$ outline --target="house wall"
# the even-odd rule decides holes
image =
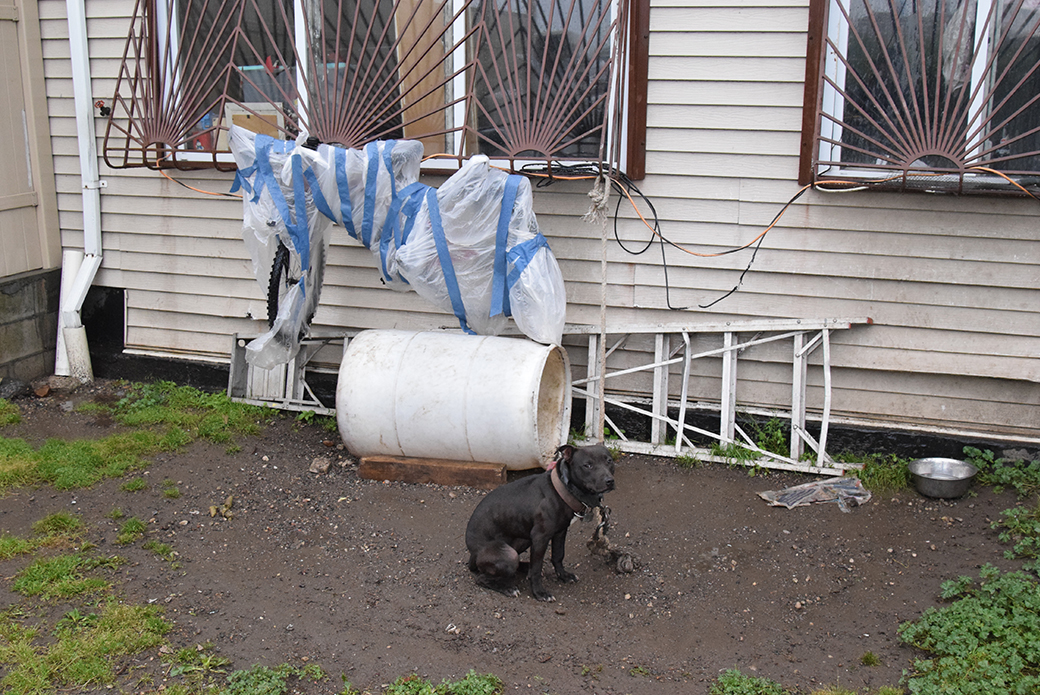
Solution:
[[[667,284],[659,244],[640,255],[628,255],[612,237],[607,245],[607,283],[601,287],[601,227],[580,221],[588,206],[588,184],[571,182],[536,190],[536,212],[567,280],[569,322],[599,324],[601,295],[606,297],[609,322],[713,322],[757,318],[871,317],[875,324],[837,332],[833,340],[834,413],[852,420],[903,423],[1040,440],[1040,204],[1027,200],[869,192],[836,194],[807,191],[769,232],[738,292],[702,310],[736,285],[751,256],[749,251],[710,259],[666,248]],[[664,236],[688,250],[713,254],[753,240],[796,192],[808,4],[801,0],[653,0],[651,18],[647,178],[638,185],[656,206]],[[95,283],[126,289],[128,350],[227,361],[231,335],[262,332],[267,308],[239,235],[241,208],[236,201],[194,193],[150,170],[107,170],[102,163],[104,262]],[[382,288],[371,255],[336,228],[316,330],[331,333],[342,327],[430,328],[455,323],[417,298]],[[64,0],[41,0],[40,8],[63,247],[81,247],[82,226]],[[94,98],[111,99],[133,4],[130,0],[87,0]],[[738,399],[747,406],[783,407],[790,399],[790,367],[777,349],[743,354]],[[638,250],[651,237],[627,206],[623,206],[617,232],[625,245]],[[228,191],[231,175],[208,172],[170,174],[197,189]],[[711,401],[719,365],[708,363],[694,376],[694,392]],[[646,383],[635,378],[618,386],[634,395],[649,393]],[[819,369],[810,372],[810,404],[819,406]],[[577,342],[570,353],[578,371],[586,360]]]

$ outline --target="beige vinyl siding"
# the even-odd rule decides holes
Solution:
[[[768,234],[739,291],[708,309],[698,309],[732,289],[748,262],[751,251],[711,258],[666,249],[670,292],[667,298],[659,244],[632,256],[615,242],[613,226],[590,225],[580,219],[589,206],[588,182],[562,182],[535,191],[536,213],[566,278],[570,322],[599,324],[601,233],[609,235],[605,294],[610,322],[713,322],[759,318],[873,317],[875,324],[833,333],[834,416],[862,422],[907,424],[1040,440],[1040,204],[1029,200],[886,193],[805,193]],[[690,251],[711,255],[752,241],[796,192],[807,17],[805,0],[652,0],[646,178],[637,185],[655,204],[665,236]],[[127,289],[127,347],[148,352],[227,361],[232,333],[256,334],[265,328],[266,301],[240,238],[241,203],[191,192],[148,170],[110,170],[102,164],[102,217],[105,257],[96,283]],[[455,325],[452,315],[433,309],[415,296],[383,288],[372,255],[335,226],[315,332],[331,334],[346,327],[430,328]],[[40,6],[63,245],[82,246],[77,148],[63,0],[44,0]],[[133,4],[132,0],[87,0],[95,98],[111,99]],[[781,409],[790,405],[790,343],[752,348],[741,356],[737,399],[743,407]],[[720,361],[707,359],[695,367],[690,390],[706,406],[717,401]],[[617,232],[627,247],[641,249],[652,236],[624,204]],[[170,176],[203,190],[228,191],[232,176],[213,172],[170,172]],[[634,339],[616,359],[631,366],[652,353],[652,338]],[[636,398],[650,394],[649,374],[637,374],[611,385]],[[816,366],[809,371],[809,406],[822,404],[821,372]],[[574,374],[585,370],[584,339],[569,338]],[[719,338],[694,334],[696,345],[709,346]],[[673,398],[680,392],[677,367],[670,380]],[[328,350],[322,359],[332,367],[337,357]]]

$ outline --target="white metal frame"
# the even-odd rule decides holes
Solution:
[[[652,398],[648,409],[616,397],[603,396],[604,403],[652,418],[650,442],[632,441],[603,413],[604,420],[619,436],[617,447],[628,452],[668,456],[690,455],[700,459],[726,461],[705,449],[696,447],[687,435],[687,431],[715,439],[724,444],[737,444],[760,455],[748,465],[811,473],[836,474],[859,466],[837,462],[826,454],[832,391],[830,332],[872,323],[870,318],[734,321],[721,324],[673,324],[608,326],[605,334],[613,340],[599,358],[600,328],[589,326],[568,326],[567,335],[588,335],[588,365],[586,377],[572,381],[572,396],[585,398],[586,407],[586,435],[594,433],[600,421],[599,381],[642,371],[653,370]],[[793,340],[792,366],[791,444],[788,456],[762,450],[737,423],[736,385],[740,352],[754,346],[784,340]],[[721,356],[722,372],[719,396],[720,408],[720,429],[716,434],[685,423],[687,411],[691,409],[689,383],[693,360]],[[807,400],[806,393],[809,355],[822,347],[823,399],[819,441],[812,437],[806,429]],[[647,364],[609,371],[609,358],[633,335],[654,335],[655,348],[653,361]],[[669,407],[674,405],[669,396],[668,380],[671,365],[682,364],[682,388],[678,403],[678,418],[669,417]],[[691,335],[721,334],[723,347],[697,352],[692,349]],[[669,426],[676,432],[674,445],[665,442]],[[815,454],[815,461],[803,460],[807,445]],[[671,346],[674,336],[683,341],[674,350]],[[742,339],[740,334],[752,334],[750,338]]]

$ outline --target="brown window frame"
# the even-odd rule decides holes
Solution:
[[[1040,12],[1019,13],[1022,3],[1012,0],[998,16],[998,4],[977,4],[979,16],[967,1],[947,13],[954,0],[935,5],[935,12],[885,13],[886,3],[810,0],[799,173],[799,184],[806,185],[825,180],[849,181],[883,189],[980,194],[1030,194],[1040,191],[1040,71],[1026,59],[1040,50]],[[827,34],[832,11],[840,11],[848,34],[846,43]],[[828,114],[824,102],[842,102]],[[932,7],[920,1],[913,8]],[[984,28],[976,39],[975,25]]]

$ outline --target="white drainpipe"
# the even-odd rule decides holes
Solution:
[[[93,109],[93,103],[85,9],[85,0],[66,0],[82,186],[82,198],[84,241],[82,251],[70,249],[63,251],[63,258],[55,374],[62,376],[73,376],[85,382],[94,380],[85,330],[81,320],[80,312],[87,293],[101,264],[102,252],[100,205],[100,189],[107,184],[99,179]]]

